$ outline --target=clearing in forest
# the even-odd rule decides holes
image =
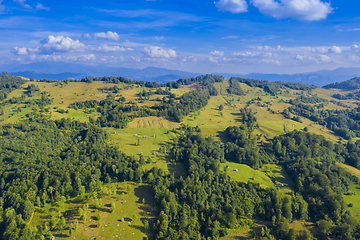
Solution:
[[[63,231],[51,231],[56,239],[140,239],[148,237],[149,232],[147,227],[151,224],[154,213],[153,202],[151,195],[151,190],[150,186],[144,184],[120,183],[116,183],[109,185],[103,185],[109,189],[116,187],[116,193],[110,194],[103,196],[97,195],[97,201],[102,203],[101,207],[96,208],[94,199],[92,194],[87,194],[85,198],[90,197],[88,200],[82,200],[78,198],[67,200],[63,207],[56,205],[47,210],[37,208],[33,219],[31,223],[32,227],[42,225],[46,222],[49,222],[51,227],[51,222],[56,219],[56,213],[60,211],[64,213],[66,222],[66,226]],[[89,204],[89,209],[82,212],[87,216],[86,220],[78,215],[79,208],[83,208],[85,204]],[[115,203],[115,210],[111,213],[110,208],[111,203]],[[75,221],[78,221],[78,229],[75,231]],[[74,230],[72,236],[69,235],[70,228]]]

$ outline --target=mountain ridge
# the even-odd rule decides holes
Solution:
[[[116,76],[121,76],[136,80],[151,81],[162,83],[176,80],[180,78],[187,78],[194,77],[207,73],[196,73],[151,66],[141,69],[120,67],[94,66],[82,64],[77,64],[58,62],[38,62],[36,63],[22,64],[14,66],[1,65],[0,68],[2,71],[6,71],[11,75],[21,76],[29,78],[59,80],[63,80],[68,78],[77,79],[87,77]],[[313,72],[290,74],[251,73],[247,74],[211,73],[224,76],[226,78],[237,77],[273,81],[294,82],[319,86],[323,86],[329,84],[350,79],[356,77],[360,77],[360,67],[345,68],[341,67],[333,70],[321,70]]]

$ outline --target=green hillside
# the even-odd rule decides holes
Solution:
[[[228,239],[255,238],[254,234],[262,238],[304,239],[308,233],[317,237],[343,238],[342,231],[351,227],[352,238],[359,236],[358,229],[360,203],[357,199],[360,163],[360,100],[357,96],[357,91],[335,84],[325,88],[293,83],[271,82],[237,78],[227,79],[213,74],[163,84],[137,81],[119,77],[87,78],[77,81],[31,81],[21,78],[6,76],[0,77],[0,140],[0,161],[2,228],[1,233],[4,239],[49,239],[53,236],[60,239],[140,239],[144,238],[157,239],[202,239]],[[321,221],[331,224],[333,231],[325,233]],[[112,203],[117,209],[109,210]],[[7,88],[9,81],[15,83]]]

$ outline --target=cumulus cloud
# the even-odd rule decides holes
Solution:
[[[333,47],[328,48],[330,47],[321,47],[311,48],[311,52],[316,53],[322,53],[320,54],[329,53],[337,53],[337,54],[342,52],[342,49],[340,47],[336,46],[331,46]]]
[[[359,50],[359,46],[355,44],[351,46],[351,50],[355,51],[353,52],[358,52]]]
[[[323,47],[316,47],[318,48],[313,48],[312,47],[311,52],[318,53],[324,53],[328,52],[328,49],[327,49]]]
[[[86,55],[81,55],[80,57],[85,60],[95,60],[96,58],[94,54],[88,54]]]
[[[116,32],[107,31],[109,32],[102,32],[94,33],[94,37],[98,38],[109,39],[117,41],[121,38],[120,37]]]
[[[161,48],[157,46],[152,46],[148,47],[145,47],[143,51],[144,53],[150,57],[155,58],[172,58],[177,56],[175,51],[171,49],[170,50],[166,50]]]
[[[97,51],[110,52],[117,52],[130,51],[134,49],[130,48],[126,48],[118,46],[109,46],[105,44],[103,44],[96,48]]]
[[[39,10],[43,10],[50,11],[50,8],[49,7],[45,7],[43,4],[39,3],[34,7]]]
[[[276,48],[272,48],[268,46],[257,46],[256,49],[257,51],[270,52],[274,52],[281,51],[283,50],[281,46],[279,45],[278,44]]]
[[[262,13],[269,16],[280,19],[288,18],[292,18],[300,20],[306,20],[311,21],[325,19],[333,10],[330,3],[324,2],[320,0],[281,0],[277,1],[273,0],[252,0],[252,4]]]
[[[317,59],[323,62],[329,62],[333,60],[329,57],[330,56],[325,55],[319,55],[318,54]]]
[[[247,12],[248,5],[246,1],[244,0],[221,0],[217,2],[214,2],[219,11],[235,13],[240,13]]]
[[[353,54],[348,57],[350,61],[355,62],[359,61],[360,59],[360,57],[354,54]]]
[[[31,6],[27,4],[25,4],[25,1],[27,0],[14,0],[14,2],[19,4],[21,7],[31,9]]]
[[[73,40],[69,37],[59,36],[54,37],[56,36],[49,35],[48,38],[41,41],[39,46],[38,47],[39,53],[44,53],[65,52],[72,52],[83,51],[87,48],[84,44],[79,42],[79,40]]]
[[[214,51],[210,52],[210,54],[216,57],[223,57],[224,56],[224,52],[220,51]]]
[[[10,51],[16,55],[27,55],[28,53],[28,51],[26,47],[17,47],[17,46],[15,47]]]
[[[329,51],[331,53],[341,53],[342,51],[340,47],[334,46],[330,48]]]

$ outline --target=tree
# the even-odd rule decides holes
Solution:
[[[77,230],[79,226],[79,224],[78,220],[75,220],[74,225],[75,230]]]
[[[320,233],[325,237],[331,234],[332,230],[332,222],[325,220],[321,220],[316,223],[318,227]]]
[[[221,103],[221,105],[219,105],[219,111],[221,111],[225,108],[224,107]]]
[[[112,202],[110,206],[110,212],[114,212],[116,208],[116,206],[114,202]]]
[[[81,218],[82,215],[83,217],[84,211],[81,207],[79,208],[78,209],[78,214]]]

